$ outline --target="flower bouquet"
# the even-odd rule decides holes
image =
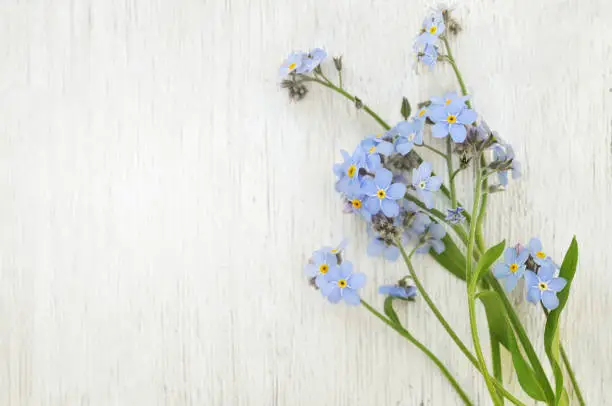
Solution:
[[[374,119],[381,126],[381,132],[364,137],[351,152],[341,151],[343,161],[332,166],[337,179],[335,188],[344,202],[344,211],[362,219],[370,239],[366,252],[371,256],[380,256],[389,261],[402,260],[408,273],[395,284],[380,286],[378,291],[384,298],[383,308],[379,311],[358,293],[366,283],[366,278],[346,258],[346,241],[335,247],[324,247],[314,251],[304,270],[309,281],[328,302],[361,306],[422,351],[433,361],[465,404],[473,404],[466,391],[441,361],[403,325],[396,309],[400,303],[423,299],[455,344],[484,380],[493,404],[500,405],[507,401],[521,406],[525,397],[551,405],[568,405],[573,400],[584,406],[585,402],[560,338],[560,315],[567,302],[577,265],[578,247],[574,238],[560,264],[546,253],[540,240],[534,237],[526,244],[506,245],[505,240],[488,248],[483,235],[483,226],[489,197],[508,188],[510,178],[520,177],[520,165],[511,146],[486,124],[474,108],[450,44],[461,28],[448,9],[435,11],[426,18],[414,44],[417,61],[433,70],[437,64],[450,64],[456,77],[458,88],[418,104],[414,112],[410,103],[405,97],[400,104],[401,121],[393,125],[387,123],[360,99],[343,87],[343,58],[333,57],[333,66],[324,66],[328,53],[322,49],[292,53],[281,66],[282,87],[287,89],[292,100],[299,101],[307,95],[309,85],[319,85],[338,93]],[[439,265],[466,283],[466,302],[473,350],[461,339],[438,308],[415,270],[413,263],[428,253]],[[552,370],[549,377],[507,294],[515,289],[522,278],[526,300],[540,306],[546,320],[543,337],[545,351]],[[519,396],[504,387],[501,353],[502,347],[511,354],[513,370],[524,393]],[[457,175],[465,171],[473,174],[473,196],[471,208],[462,204],[457,193]],[[490,361],[484,354],[476,321],[476,306],[482,306],[486,313],[490,342]],[[431,151],[438,160],[430,162],[424,160],[421,151]],[[337,79],[332,80],[326,71],[334,69]]]

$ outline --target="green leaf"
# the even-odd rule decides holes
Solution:
[[[397,315],[393,307],[393,302],[394,298],[391,296],[387,296],[384,303],[384,312],[390,320],[397,324],[401,326],[401,324]]]
[[[532,398],[541,401],[547,401],[546,393],[540,383],[537,375],[531,367],[527,360],[523,357],[514,333],[508,322],[506,315],[506,310],[497,293],[493,291],[484,291],[479,293],[478,297],[484,305],[491,336],[509,350],[511,354],[514,367],[519,383],[525,392]]]
[[[462,280],[466,281],[465,268],[465,258],[463,254],[452,239],[447,235],[442,240],[445,245],[445,249],[441,254],[437,254],[433,249],[429,252],[435,260],[443,267],[454,275]]]
[[[475,287],[478,281],[484,272],[488,271],[492,265],[501,255],[505,247],[505,240],[492,247],[483,254],[477,264],[474,275],[471,281],[473,287]]]
[[[567,285],[562,291],[557,294],[559,301],[559,305],[556,309],[549,312],[546,323],[544,335],[544,342],[546,353],[550,361],[555,379],[555,404],[560,405],[564,400],[563,373],[559,359],[560,355],[559,332],[559,321],[561,313],[567,302],[572,282],[576,271],[578,259],[578,245],[575,237],[574,237],[566,254],[562,263],[559,276],[567,279]]]
[[[407,98],[403,96],[401,107],[401,114],[405,121],[410,117],[411,111],[411,107],[409,102]]]

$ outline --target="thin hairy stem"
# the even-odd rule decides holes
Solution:
[[[413,250],[411,254],[406,253],[406,252],[400,241],[396,241],[396,245],[399,247],[401,254],[413,280],[420,294],[448,334],[457,346],[466,357],[476,368],[480,372],[484,375],[483,370],[477,359],[470,351],[456,333],[441,313],[425,289],[418,276],[410,259],[415,250]],[[504,388],[502,383],[494,379],[492,383],[506,398],[516,405],[525,405]]]
[[[476,227],[477,221],[473,221],[470,228],[466,258],[467,293],[471,335],[474,346],[480,367],[488,389],[492,399],[495,405],[500,405],[501,401],[490,376],[487,367],[480,342],[476,317],[475,301],[476,285],[473,281],[475,277],[472,270],[474,247],[476,236]],[[473,220],[477,217],[481,199],[481,192],[482,180],[478,160],[475,168],[476,180],[474,191],[474,204],[472,215]]]

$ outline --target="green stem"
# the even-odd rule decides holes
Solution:
[[[356,101],[356,97],[350,94],[343,89],[337,86],[330,82],[331,81],[326,82],[317,78],[309,79],[306,80],[314,81],[320,84],[333,90],[342,95],[354,103]],[[361,108],[383,127],[386,130],[388,130],[392,127],[387,123],[381,118],[364,103]]]
[[[448,334],[470,362],[482,373],[483,370],[477,359],[470,351],[461,340],[433,302],[418,277],[410,259],[411,254],[407,254],[400,241],[396,241],[396,245],[398,246],[405,263],[416,286],[420,294]],[[515,397],[504,388],[502,383],[494,379],[492,383],[502,394],[514,404],[519,406],[524,404]]]
[[[418,340],[408,331],[400,325],[393,322],[375,309],[364,300],[362,298],[361,304],[371,313],[397,332],[403,337],[420,349],[427,357],[429,357],[440,370],[466,405],[473,405],[468,396],[443,363],[422,343]]]
[[[578,383],[573,370],[571,367],[570,362],[564,347],[560,344],[560,351],[563,362],[565,366],[574,390],[576,396],[581,406],[587,405],[584,398],[579,387]]]
[[[504,290],[493,275],[487,275],[486,280],[489,284],[499,295],[507,311],[511,323],[516,332],[528,358],[537,375],[543,378],[541,382],[545,385],[544,389],[548,396],[553,393],[550,384],[532,344],[526,333],[524,328],[513,307],[508,299]],[[444,35],[443,40],[447,53],[447,58],[453,69],[463,95],[468,95],[467,89],[461,73],[454,58],[448,39]],[[483,203],[482,209],[479,215],[479,219],[474,219],[474,223],[478,223],[476,240],[480,252],[484,253],[485,249],[482,233],[482,222],[484,218],[485,206]],[[467,106],[471,108],[471,103],[468,99],[466,102]],[[479,168],[477,173],[481,174]],[[486,196],[483,201],[486,203]],[[470,252],[469,258],[472,256]],[[468,263],[471,262],[468,258]]]
[[[467,291],[468,299],[468,304],[471,334],[473,343],[483,376],[492,399],[495,405],[500,405],[501,403],[494,385],[489,374],[479,339],[475,307],[475,293],[476,288],[475,279],[472,270],[474,247],[476,236],[476,229],[477,221],[473,221],[470,228],[466,258]],[[472,215],[473,220],[477,218],[481,197],[481,190],[482,182],[479,161],[476,165],[476,178],[474,192],[474,199]]]
[[[447,58],[453,69],[456,77],[459,83],[460,88],[463,95],[465,96],[468,94],[466,86],[460,71],[454,59],[451,48],[449,44],[448,40],[445,35],[444,37],[442,37],[446,50],[447,54]],[[471,104],[470,100],[466,100],[466,105],[471,109]]]
[[[456,189],[454,179],[453,173],[454,173],[453,167],[452,152],[452,141],[450,137],[447,137],[446,141],[447,151],[446,156],[448,176],[449,178],[450,194],[451,206],[453,209],[457,207]]]

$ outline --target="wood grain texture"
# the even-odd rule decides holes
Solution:
[[[377,130],[376,123],[330,92],[314,87],[304,101],[293,105],[279,88],[276,73],[282,59],[289,51],[323,44],[331,53],[345,55],[345,85],[390,121],[398,120],[401,96],[417,101],[457,86],[449,68],[415,72],[410,45],[428,5],[427,1],[272,0],[77,0],[33,1],[7,0],[0,5],[0,405],[168,405],[393,406],[458,404],[458,398],[430,362],[364,311],[326,304],[305,282],[301,269],[312,249],[351,236],[348,256],[370,279],[363,295],[381,306],[375,287],[405,274],[401,264],[388,264],[365,256],[366,237],[361,223],[341,214],[341,202],[333,190],[332,163],[363,136]],[[590,405],[612,404],[609,383],[612,379],[611,269],[612,133],[612,32],[612,3],[605,0],[514,1],[471,0],[457,4],[457,15],[465,27],[454,48],[478,110],[494,129],[515,145],[526,175],[507,192],[493,197],[485,231],[489,242],[526,240],[538,234],[555,257],[560,258],[575,232],[581,245],[580,268],[561,333]],[[478,404],[488,404],[485,385],[449,341],[421,300],[401,312],[411,330],[445,361]],[[424,259],[418,269],[430,292],[463,338],[469,339],[464,285]],[[536,308],[522,303],[515,299],[535,341],[542,342],[542,316]],[[507,382],[517,391],[514,377]]]

